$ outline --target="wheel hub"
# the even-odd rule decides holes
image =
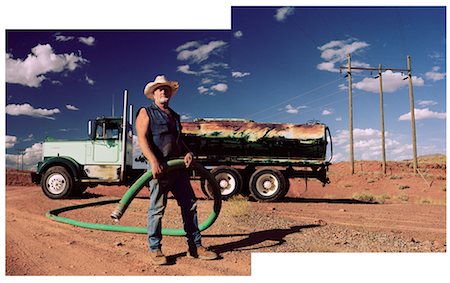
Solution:
[[[222,189],[225,189],[229,187],[229,182],[227,180],[221,179],[223,180],[220,180],[219,184]]]
[[[67,184],[64,177],[60,174],[52,174],[48,179],[47,184],[48,190],[53,194],[59,194],[63,192],[66,187]]]
[[[227,173],[223,172],[225,173],[220,173],[217,175],[215,177],[221,189],[221,194],[223,195],[227,195],[233,193],[233,192],[236,188],[236,181],[234,177],[231,174]]]
[[[277,179],[271,174],[263,174],[265,175],[261,175],[257,181],[256,186],[256,188],[261,195],[266,196],[271,196],[275,193],[276,193],[279,188],[280,185]]]
[[[273,185],[271,181],[267,180],[263,183],[263,187],[266,189],[270,189]]]

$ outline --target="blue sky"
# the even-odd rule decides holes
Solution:
[[[181,87],[171,105],[186,121],[203,117],[222,117],[244,118],[262,122],[303,123],[315,119],[327,124],[331,129],[335,144],[335,161],[348,159],[348,103],[347,80],[339,71],[339,66],[346,65],[347,52],[352,53],[352,65],[376,67],[380,64],[386,67],[406,68],[406,56],[411,55],[413,73],[418,149],[418,154],[445,153],[446,99],[445,8],[423,7],[419,8],[269,7],[232,7],[231,30],[168,30],[100,31],[88,30],[6,31],[6,158],[8,166],[15,166],[17,150],[25,150],[25,167],[33,166],[40,157],[40,143],[48,136],[64,139],[86,139],[86,120],[111,113],[111,106],[114,98],[116,114],[120,113],[123,89],[129,89],[131,103],[138,107],[149,103],[142,92],[143,87],[157,75],[164,74],[170,79],[179,80]],[[356,159],[381,160],[381,151],[378,79],[374,79],[376,72],[353,72],[353,90],[355,153]],[[407,115],[410,111],[407,81],[402,80],[404,74],[387,71],[383,74],[387,159],[392,160],[411,158],[411,125]]]

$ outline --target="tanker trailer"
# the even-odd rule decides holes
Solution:
[[[332,153],[332,142],[330,132],[326,125],[316,121],[303,124],[263,123],[241,119],[197,119],[192,122],[183,122],[183,139],[186,144],[204,166],[211,169],[211,172],[221,187],[222,198],[227,199],[240,193],[249,194],[258,201],[275,201],[285,196],[289,189],[289,178],[314,178],[320,181],[324,187],[329,181],[327,175],[328,167],[331,163]],[[201,181],[202,189],[205,194],[212,198],[211,190],[206,182]],[[327,149],[330,145],[330,156],[327,161]]]

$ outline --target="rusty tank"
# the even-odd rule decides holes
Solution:
[[[233,160],[246,159],[276,161],[296,162],[311,163],[324,162],[326,157],[327,142],[327,126],[318,122],[302,124],[268,123],[260,123],[249,120],[231,119],[199,119],[192,122],[182,122],[183,130],[184,140],[190,149],[200,157],[213,156],[217,159],[224,159]]]

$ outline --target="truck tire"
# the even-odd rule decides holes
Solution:
[[[86,184],[79,183],[77,184],[76,184],[74,189],[73,189],[71,194],[73,195],[80,196],[90,187]]]
[[[41,180],[41,187],[43,191],[46,196],[52,199],[59,199],[64,198],[70,196],[74,187],[75,182],[73,177],[64,167],[60,166],[55,166],[48,169],[43,176]]]
[[[243,185],[242,177],[239,172],[235,169],[231,167],[227,166],[219,166],[211,170],[211,173],[217,181],[221,190],[221,194],[222,200],[226,200],[240,193]],[[212,199],[213,197],[212,193],[212,189],[207,184],[206,191],[207,196]]]
[[[288,188],[288,184],[286,179],[283,174],[279,171],[275,169],[267,169],[263,168],[258,170],[254,172],[250,178],[249,185],[250,194],[255,200],[268,202],[273,201],[280,199],[286,195]]]

